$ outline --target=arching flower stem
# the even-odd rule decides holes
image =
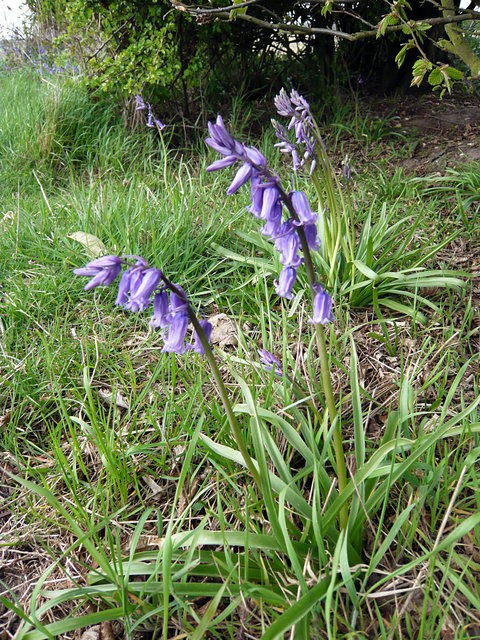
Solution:
[[[229,398],[227,390],[223,381],[221,373],[216,361],[211,347],[194,311],[189,304],[188,309],[189,319],[193,325],[204,350],[205,356],[209,364],[216,383],[217,389],[227,415],[233,437],[248,469],[259,489],[261,489],[261,480],[258,472],[244,442],[243,437],[231,404]]]
[[[338,489],[340,494],[346,488],[347,482],[345,455],[343,445],[343,440],[331,380],[329,359],[323,324],[315,323],[315,333],[318,352],[320,359],[322,383],[331,425],[334,425],[333,438],[334,450],[337,468]],[[312,298],[312,304],[316,294],[316,288],[315,272],[310,252],[303,228],[299,227],[297,231],[301,244],[304,257],[304,262]],[[340,525],[342,529],[345,529],[348,523],[348,509],[347,504],[344,504],[340,512]]]
[[[322,383],[331,425],[334,425],[333,438],[334,450],[337,468],[338,489],[340,494],[346,488],[347,482],[345,456],[341,429],[331,382],[329,357],[327,348],[323,324],[315,323],[315,333],[318,352],[320,359]],[[297,232],[301,245],[304,258],[304,263],[313,303],[316,293],[317,284],[315,270],[310,251],[303,226],[298,226]],[[298,218],[288,194],[279,186],[278,188],[280,196],[293,218]],[[340,527],[345,529],[348,523],[348,509],[345,503],[340,512]]]
[[[248,469],[258,487],[261,488],[261,481],[258,473],[245,445],[237,420],[230,402],[228,393],[211,347],[203,328],[200,323],[193,308],[186,299],[188,317],[194,328],[200,342],[203,348],[205,357],[209,364],[217,387],[217,391],[222,401],[230,426],[232,434]],[[162,272],[162,279],[167,287],[179,296],[184,297],[183,291],[179,290]]]

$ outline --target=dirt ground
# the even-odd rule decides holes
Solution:
[[[438,95],[427,94],[412,94],[396,99],[366,99],[363,107],[374,116],[390,118],[392,126],[405,136],[409,145],[409,156],[397,164],[408,174],[414,173],[420,176],[433,173],[444,174],[446,169],[458,166],[463,163],[480,162],[480,100],[476,95],[468,96],[461,95],[445,96],[440,101]]]
[[[440,178],[448,173],[449,169],[455,169],[463,165],[477,165],[480,182],[480,97],[474,94],[468,95],[460,94],[446,95],[440,100],[437,95],[430,93],[419,94],[411,93],[400,98],[365,98],[358,103],[362,117],[387,118],[392,129],[400,134],[394,143],[399,153],[395,156],[384,146],[391,145],[392,136],[387,136],[366,148],[357,141],[346,145],[351,158],[359,161],[358,172],[362,173],[363,167],[372,161],[372,155],[381,160],[392,173],[399,168],[409,177],[436,176]],[[480,310],[480,226],[477,235],[469,240],[459,237],[451,245],[437,255],[437,259],[450,268],[472,273],[472,306]],[[472,215],[477,215],[474,207]],[[445,216],[449,216],[449,211],[445,211]],[[480,203],[480,192],[477,197]]]

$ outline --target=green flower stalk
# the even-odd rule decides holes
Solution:
[[[116,304],[134,312],[143,311],[153,305],[153,316],[149,325],[163,330],[164,344],[162,351],[182,354],[189,349],[207,357],[217,386],[217,390],[224,406],[234,439],[249,471],[259,487],[261,486],[259,475],[245,445],[242,434],[234,413],[218,366],[209,342],[212,328],[208,321],[198,319],[183,289],[168,279],[160,269],[150,267],[144,259],[138,256],[126,258],[117,256],[105,256],[91,262],[84,267],[74,270],[75,275],[92,278],[85,287],[87,291],[101,285],[108,286],[114,282],[124,266],[128,267],[121,276],[118,289]],[[194,326],[194,344],[185,343],[186,335],[189,321]]]
[[[322,214],[322,251],[326,262],[329,266],[327,277],[327,285],[332,289],[336,285],[337,266],[341,248],[350,262],[352,285],[354,280],[354,248],[355,236],[351,216],[343,215],[346,210],[341,187],[330,161],[318,126],[311,112],[308,102],[294,90],[289,97],[283,88],[274,101],[278,114],[290,118],[288,130],[275,120],[272,121],[279,141],[276,145],[282,152],[292,154],[294,171],[307,164],[310,166],[310,176],[315,189]],[[289,129],[294,129],[296,142],[291,141],[288,133]]]
[[[304,261],[312,298],[313,315],[309,322],[315,325],[316,341],[321,363],[322,383],[330,420],[334,430],[333,438],[339,491],[343,491],[347,485],[345,459],[340,424],[337,418],[337,411],[330,378],[329,361],[323,326],[332,320],[331,309],[332,302],[328,294],[316,280],[311,251],[319,248],[316,223],[317,217],[311,210],[304,192],[294,191],[288,193],[282,188],[279,177],[268,169],[265,157],[255,148],[246,146],[233,138],[226,128],[221,116],[217,116],[216,122],[208,124],[210,136],[205,142],[224,157],[206,168],[211,172],[242,163],[226,193],[230,195],[249,181],[251,188],[251,203],[250,212],[256,217],[266,221],[261,233],[272,238],[280,255],[280,261],[284,266],[276,286],[276,294],[288,299],[293,297],[292,290],[295,282],[297,269]],[[302,136],[308,106],[302,97],[295,94],[301,117],[292,116],[291,125],[296,127],[297,138]],[[348,509],[345,504],[340,513],[341,529],[346,528],[348,520]],[[288,218],[282,222],[283,208],[288,212]],[[316,160],[312,155],[312,165],[314,171]],[[310,157],[313,147],[308,147],[307,152]],[[339,229],[341,221],[337,219]],[[336,231],[336,238],[341,237]]]
[[[227,415],[233,437],[248,469],[252,477],[259,488],[261,487],[261,481],[257,470],[248,452],[239,426],[229,399],[228,393],[207,336],[194,311],[190,305],[189,310],[189,318],[201,343],[206,358],[209,364],[216,383],[217,389]]]

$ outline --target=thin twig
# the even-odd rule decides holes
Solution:
[[[128,22],[126,20],[124,23],[115,30],[112,33],[108,39],[106,40],[88,57],[87,62],[91,60],[97,56],[107,45],[117,34],[119,32],[126,26]]]

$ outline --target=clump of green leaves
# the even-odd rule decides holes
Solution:
[[[392,26],[401,25],[402,33],[408,38],[394,58],[399,67],[404,64],[407,52],[415,48],[420,56],[413,65],[411,86],[420,86],[426,75],[428,82],[434,91],[440,91],[440,97],[447,91],[451,93],[453,81],[462,79],[463,75],[462,71],[444,63],[433,63],[424,52],[425,34],[433,27],[429,23],[419,20],[410,20],[407,12],[413,9],[407,0],[398,0],[391,5],[391,11],[382,18],[377,27],[378,31],[377,37],[385,35],[388,28]]]

